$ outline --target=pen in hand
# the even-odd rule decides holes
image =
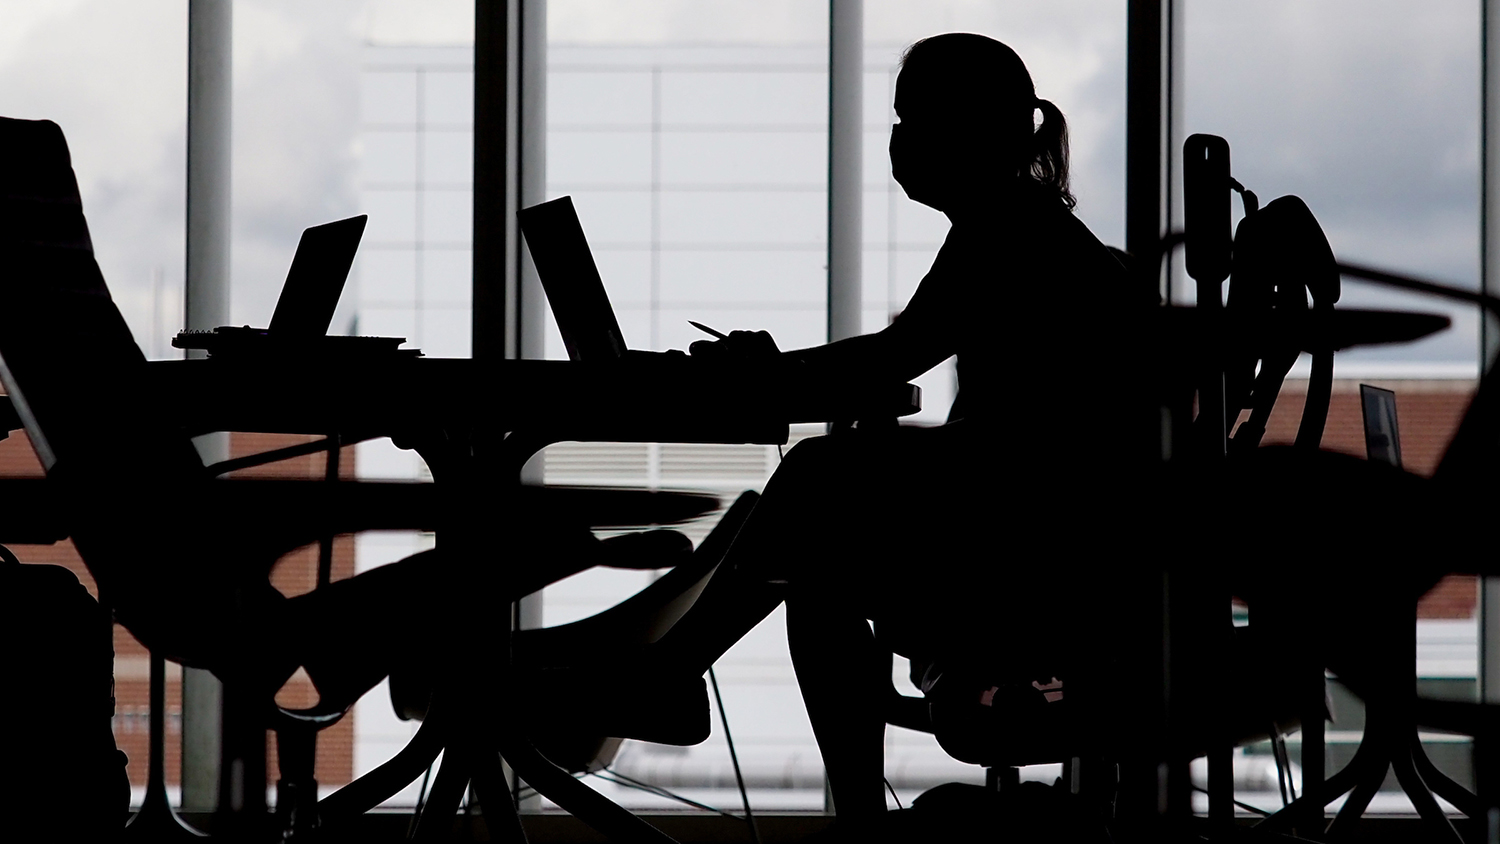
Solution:
[[[728,339],[727,335],[719,331],[708,326],[693,320],[688,320],[690,325],[720,340]]]

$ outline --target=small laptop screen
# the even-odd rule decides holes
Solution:
[[[1395,395],[1393,391],[1361,384],[1361,400],[1363,413],[1367,458],[1372,461],[1386,463],[1397,468],[1403,468],[1396,411]]]
[[[272,335],[284,337],[320,337],[327,334],[365,228],[367,214],[304,229],[267,332]]]

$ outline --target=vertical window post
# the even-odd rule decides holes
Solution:
[[[862,334],[862,151],[863,13],[862,0],[830,0],[829,25],[828,211],[827,216],[827,335],[829,342]]]
[[[1491,295],[1500,294],[1500,0],[1483,0],[1481,34],[1481,210],[1480,266],[1482,291]],[[1482,700],[1487,703],[1500,703],[1500,577],[1486,576],[1481,579],[1477,678]],[[1500,352],[1500,322],[1485,309],[1480,308],[1480,351],[1479,370],[1482,377],[1488,374]]]
[[[230,280],[231,110],[232,72],[232,9],[228,0],[192,0],[188,5],[188,61],[185,328],[201,331],[229,323]],[[208,670],[184,668],[182,675],[182,748],[181,771],[182,807],[190,812],[214,810],[218,796],[222,732],[222,686]],[[228,434],[216,433],[197,438],[194,442],[205,465],[229,458]],[[203,351],[189,351],[189,356],[203,356]]]

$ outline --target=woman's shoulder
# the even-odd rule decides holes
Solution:
[[[987,257],[1000,264],[1035,263],[1053,266],[1060,270],[1075,268],[1111,275],[1124,275],[1124,268],[1116,257],[1070,209],[1060,203],[1023,203],[958,222],[952,226],[940,252],[971,260]]]

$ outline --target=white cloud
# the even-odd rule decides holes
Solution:
[[[233,322],[263,325],[268,321],[302,228],[359,213],[355,181],[361,3],[351,2],[309,4],[290,0],[241,0],[235,5],[234,42],[235,47],[232,296]]]
[[[554,0],[548,4],[548,37],[551,42],[572,44],[649,45],[668,43],[744,45],[779,45],[827,42],[827,3],[814,0],[744,0],[705,2],[698,0]]]
[[[0,41],[0,115],[56,121],[66,133],[101,268],[148,353],[165,349],[145,342],[152,323],[153,291],[180,289],[182,276],[184,209],[184,134],[186,103],[186,6],[179,0],[140,0],[130,3],[79,0],[59,3],[7,3],[0,11],[6,22]],[[180,325],[180,300],[163,295],[157,327]]]
[[[436,46],[469,44],[473,43],[474,0],[367,0],[361,12],[359,26],[363,38],[373,44]]]

